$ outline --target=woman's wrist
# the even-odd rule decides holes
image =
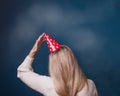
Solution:
[[[29,53],[29,55],[27,56],[29,56],[33,58],[34,58],[35,55],[38,49],[35,44]]]
[[[37,51],[33,51],[31,50],[28,55],[29,57],[34,58],[35,55]]]

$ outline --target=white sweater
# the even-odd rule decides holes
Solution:
[[[34,58],[32,58],[28,56],[27,56],[20,66],[18,67],[17,72],[17,77],[21,79],[24,83],[34,90],[44,95],[45,96],[58,96],[54,88],[53,81],[52,83],[51,77],[47,76],[41,75],[38,74],[33,71],[32,65]],[[77,93],[77,96],[98,96],[96,95],[97,93],[96,87],[93,81],[89,79],[87,80],[88,82],[88,86],[89,90],[87,92],[87,87],[85,86],[81,91]]]

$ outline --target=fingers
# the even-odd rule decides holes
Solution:
[[[44,33],[43,33],[38,37],[38,41],[42,39],[43,41],[45,39],[44,35],[46,34]]]

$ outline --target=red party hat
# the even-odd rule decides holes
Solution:
[[[45,35],[44,35],[46,39],[47,44],[50,52],[51,53],[59,49],[60,48],[60,44],[53,39],[47,34],[45,32]]]

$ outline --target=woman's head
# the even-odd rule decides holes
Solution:
[[[61,45],[61,48],[58,50],[54,52],[49,55],[49,72],[54,84],[56,92],[60,95],[58,96],[75,96],[78,91],[82,89],[86,82],[86,79],[84,75],[79,67],[75,57],[70,48],[64,45]]]

